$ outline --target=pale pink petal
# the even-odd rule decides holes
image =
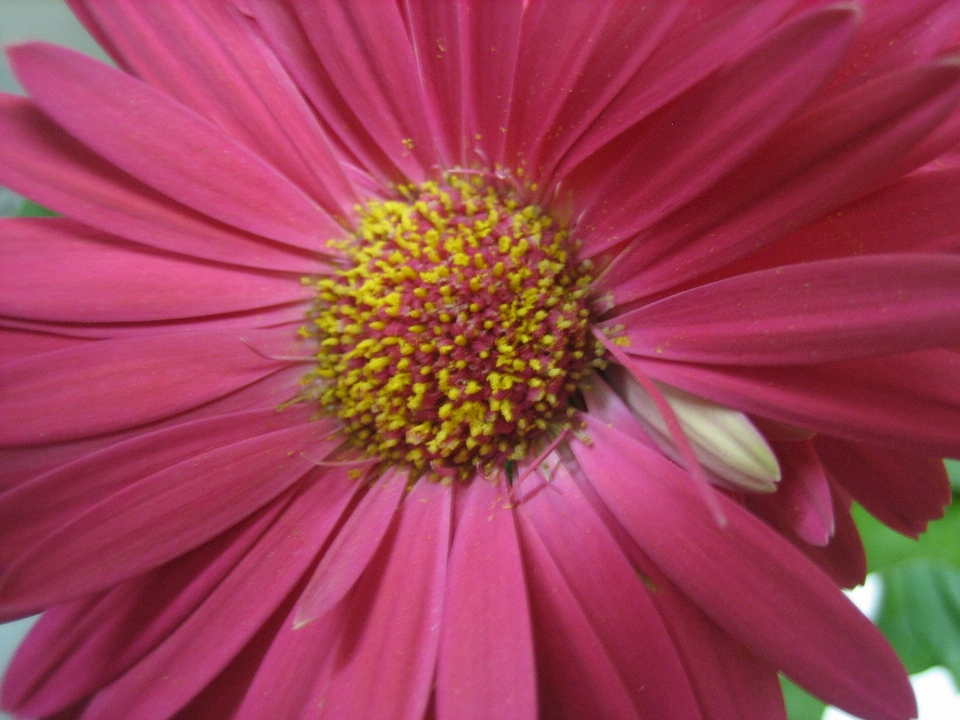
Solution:
[[[44,43],[28,43],[8,50],[17,77],[42,110],[73,136],[128,173],[179,202],[226,223],[264,237],[320,253],[326,251],[326,240],[340,237],[343,231],[319,206],[269,164],[208,121],[143,82],[81,54]]]
[[[0,271],[6,278],[0,289],[0,315],[58,322],[145,322],[231,313],[254,308],[300,301],[313,296],[313,290],[305,286],[297,279],[204,264],[125,245],[117,238],[94,231],[70,220],[55,218],[21,218],[0,222]]]
[[[733,62],[752,47],[755,42],[774,26],[793,5],[792,0],[776,0],[760,3],[743,0],[693,0],[684,4],[683,11],[652,55],[566,155],[557,172],[557,178],[562,177],[614,138],[680,95],[725,64]]]
[[[520,504],[520,512],[529,517],[533,525],[619,673],[640,717],[687,719],[699,717],[694,695],[672,641],[642,582],[611,535],[564,468],[549,472],[551,488],[530,495]],[[524,485],[548,482],[540,474],[534,474]]]
[[[71,600],[152,569],[204,543],[257,510],[310,471],[313,465],[303,454],[327,455],[343,442],[339,436],[328,437],[336,430],[336,421],[326,420],[274,432],[215,449],[154,473],[114,493],[25,552],[0,579],[0,608],[5,615],[25,614],[56,603]]]
[[[532,0],[525,9],[507,138],[507,163],[540,180],[544,171],[549,171],[575,139],[580,136],[647,58],[683,9],[683,2],[638,5],[610,0],[587,3],[571,3],[560,0]]]
[[[771,365],[828,362],[899,353],[960,342],[960,257],[916,254],[844,258],[799,264],[740,275],[691,289],[611,319],[609,323],[625,327],[627,353],[684,362],[741,365]]]
[[[637,364],[652,377],[727,406],[783,422],[847,439],[883,445],[933,456],[960,457],[960,354],[941,350],[928,350],[903,355],[813,366],[781,367],[722,367],[664,362],[636,357]]]
[[[268,331],[249,331],[240,336],[236,333],[172,334],[117,340],[107,340],[56,351],[4,365],[0,373],[0,445],[41,444],[70,440],[116,431],[175,415],[216,399],[267,376],[286,363],[257,354],[241,337],[264,353],[289,351],[292,341]]]
[[[879,720],[905,720],[915,712],[912,692],[903,667],[876,627],[815,566],[775,532],[737,504],[718,494],[728,521],[721,527],[706,509],[688,475],[667,460],[584,415],[592,444],[571,443],[576,457],[607,506],[656,565],[711,618],[761,658],[825,700],[859,716]],[[630,469],[639,467],[645,470],[640,478]]]
[[[436,713],[442,720],[487,720],[491,718],[534,720],[538,717],[534,652],[530,615],[521,557],[508,488],[502,481],[498,484],[478,477],[464,489],[463,510],[459,515],[450,555],[437,666],[436,693]]]
[[[585,253],[592,255],[612,247],[657,222],[704,191],[738,165],[798,111],[827,78],[848,47],[856,28],[857,14],[852,7],[833,7],[805,15],[772,34],[737,62],[699,84],[641,124],[629,130],[585,162],[567,181],[579,210],[577,232],[585,244]]]
[[[292,246],[263,240],[200,214],[149,187],[92,152],[53,123],[28,99],[0,94],[0,132],[7,141],[0,143],[0,182],[46,207],[104,231],[158,248],[192,256],[258,268],[292,271],[307,274],[319,266],[316,259]]]
[[[43,717],[69,706],[104,687],[157,646],[183,622],[249,551],[288,503],[289,497],[281,496],[243,522],[190,553],[145,575],[125,582],[101,594],[47,610],[17,652],[3,686],[4,706],[33,717]]]
[[[394,3],[378,3],[367,0],[345,4],[302,2],[295,0],[292,4],[332,88],[393,164],[408,178],[419,181],[425,179],[427,171],[439,162],[431,134],[430,108],[426,103],[412,48],[398,8]],[[321,115],[330,122],[324,107],[319,107]]]
[[[952,494],[949,480],[940,458],[907,453],[863,443],[850,442],[821,435],[813,440],[818,455],[831,474],[851,495],[861,505],[880,520],[899,532],[915,538],[926,531],[928,522],[943,517],[944,509],[951,501]]]
[[[405,491],[408,471],[391,469],[375,482],[350,515],[344,525],[339,531],[300,596],[295,617],[295,626],[300,627],[320,617],[340,602],[353,588],[377,551],[388,529],[391,525]]]
[[[234,658],[281,604],[312,563],[359,486],[347,477],[345,469],[330,472],[321,471],[295,495],[278,519],[196,611],[153,651],[116,681],[99,692],[84,715],[85,720],[114,720],[118,718],[167,718],[190,701]]]
[[[789,123],[746,162],[694,202],[664,220],[627,248],[595,285],[599,292],[610,291],[616,304],[671,288],[722,266],[787,233],[871,189],[898,160],[942,122],[953,110],[960,95],[960,66],[949,60],[888,75],[843,95]]]
[[[381,717],[399,720],[420,720],[426,708],[434,678],[441,623],[450,536],[451,488],[422,478],[405,498],[394,528],[352,595],[348,630],[341,638],[330,683],[325,692],[320,717],[326,719]]]
[[[7,567],[22,553],[49,534],[78,517],[106,498],[141,480],[161,471],[192,460],[208,451],[283,429],[305,425],[314,411],[304,403],[279,412],[272,408],[225,414],[209,418],[182,422],[167,428],[128,439],[61,465],[0,495],[0,567]]]
[[[529,591],[534,632],[539,689],[539,708],[541,717],[553,720],[579,720],[583,718],[602,718],[606,720],[640,720],[621,677],[583,611],[530,521],[523,513],[516,513]]]
[[[98,28],[98,35],[109,37],[111,51],[122,58],[122,66],[152,86],[158,88],[215,123],[282,172],[334,216],[347,216],[357,198],[322,130],[297,89],[273,55],[231,3],[121,3],[99,0],[77,0],[73,7],[82,7],[86,24]]]

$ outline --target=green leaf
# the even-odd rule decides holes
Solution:
[[[29,200],[25,200],[16,214],[15,217],[50,217],[57,216],[57,213],[49,210]]]
[[[781,675],[780,681],[789,720],[821,720],[826,706],[824,703],[806,692]]]
[[[909,673],[918,673],[940,664],[952,672],[956,681],[960,683],[960,569],[946,563],[915,558],[888,569],[883,574],[884,588],[883,601],[878,625],[893,645]]]
[[[853,514],[865,546],[867,554],[869,572],[882,571],[906,560],[922,557],[940,560],[960,569],[960,503],[955,503],[947,508],[943,519],[930,523],[928,531],[917,541],[903,536],[888,528],[870,515],[859,506],[854,507]]]
[[[960,460],[945,459],[944,461],[951,484],[952,487],[955,494],[960,493]]]

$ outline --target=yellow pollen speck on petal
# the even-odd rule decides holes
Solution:
[[[473,174],[453,172],[440,181],[397,187],[397,197],[359,206],[355,234],[329,244],[352,261],[349,267],[306,282],[316,290],[316,300],[303,334],[317,340],[316,368],[305,377],[306,396],[342,421],[347,438],[366,456],[411,467],[418,475],[470,478],[480,469],[524,458],[538,433],[566,426],[573,409],[568,403],[580,377],[597,362],[599,345],[589,336],[587,299],[589,264],[574,265],[574,247],[566,230],[536,206],[524,204],[513,190]]]

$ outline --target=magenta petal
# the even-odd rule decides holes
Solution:
[[[534,720],[538,717],[532,631],[520,550],[507,487],[478,477],[464,489],[463,510],[459,517],[450,553],[444,609],[437,666],[436,693],[437,716],[446,720],[487,720],[491,718]]]
[[[118,491],[30,548],[0,579],[0,607],[6,615],[24,613],[81,596],[149,570],[200,545],[235,524],[292,485],[314,466],[302,455],[319,445],[324,456],[343,442],[339,436],[327,437],[336,430],[336,422],[328,420],[281,430],[222,447],[161,470]]]
[[[0,371],[0,445],[53,443],[121,430],[180,413],[221,397],[268,375],[283,366],[284,362],[263,357],[242,341],[241,336],[263,353],[291,351],[292,342],[272,331],[248,331],[239,337],[237,332],[182,334],[177,333],[88,343],[7,364]]]
[[[613,318],[609,323],[624,326],[628,353],[685,362],[742,365],[769,365],[828,362],[899,353],[960,342],[960,257],[916,254],[843,258],[782,267],[733,277],[688,290]]]
[[[3,685],[5,706],[29,716],[45,717],[82,699],[106,686],[153,649],[179,627],[247,553],[274,521],[290,499],[281,497],[225,533],[184,556],[149,573],[125,582],[102,594],[47,610],[18,651]]]
[[[345,469],[329,473],[320,472],[296,494],[273,525],[195,612],[153,651],[115,682],[98,693],[85,714],[86,720],[115,720],[119,718],[169,718],[204,688],[243,648],[280,605],[308,568],[339,519],[358,486],[346,476]]]
[[[811,366],[779,367],[721,367],[665,362],[635,357],[636,363],[652,377],[727,406],[796,426],[852,440],[883,445],[933,456],[960,457],[960,354],[942,350],[928,350],[901,355]]]
[[[320,617],[341,601],[354,586],[374,556],[394,518],[400,501],[404,494],[408,474],[406,470],[390,470],[377,480],[349,516],[343,527],[339,531],[300,596],[295,617],[295,626],[300,627]]]
[[[320,203],[332,215],[347,216],[356,200],[355,194],[328,142],[322,129],[299,92],[274,56],[230,3],[191,4],[187,3],[120,3],[98,0],[81,0],[85,23],[109,37],[111,52],[122,60],[123,68],[224,128],[231,136],[260,155]]]
[[[622,679],[580,606],[532,524],[524,513],[516,513],[521,538],[533,620],[539,689],[539,704],[541,716],[553,720],[579,720],[583,718],[602,718],[606,720],[640,720]]]
[[[439,640],[450,535],[451,489],[438,483],[421,479],[404,500],[393,531],[353,592],[348,628],[337,648],[333,675],[322,701],[322,711],[317,717],[327,720],[379,717],[401,720],[421,720],[426,707],[434,680],[436,656]]]
[[[944,509],[951,501],[952,494],[949,480],[940,457],[928,457],[871,445],[846,441],[821,435],[814,439],[813,444],[818,455],[835,480],[849,492],[852,497],[880,520],[899,532],[915,538],[927,529],[928,522],[943,517]]]
[[[130,174],[180,202],[228,224],[271,239],[318,252],[326,250],[325,240],[342,236],[343,230],[320,207],[266,162],[205,119],[138,80],[80,54],[43,43],[32,43],[14,47],[8,52],[19,79],[46,114],[82,142]]]
[[[783,474],[776,493],[768,498],[770,502],[776,503],[793,531],[801,540],[816,546],[826,546],[835,532],[834,504],[829,481],[812,445],[808,442],[776,443],[775,448]]]
[[[311,409],[304,405],[292,407],[279,414],[274,408],[234,413],[179,423],[171,427],[128,439],[61,465],[0,495],[0,567],[6,567],[17,557],[48,534],[81,515],[101,501],[146,477],[199,456],[206,452],[278,430],[305,424],[312,414]]]
[[[551,487],[535,493],[529,490],[529,485],[547,482],[538,474],[525,483],[527,496],[519,510],[528,516],[622,678],[639,716],[681,720],[700,717],[694,695],[672,641],[641,580],[612,536],[564,468],[560,466],[551,474]]]
[[[718,492],[728,524],[719,526],[701,502],[693,483],[678,466],[589,417],[584,415],[592,444],[571,443],[578,461],[605,503],[654,563],[711,618],[759,656],[825,700],[859,716],[877,720],[906,720],[916,712],[912,691],[903,667],[880,633],[819,569],[764,523]],[[638,467],[645,468],[640,483],[630,469]]]
[[[65,349],[82,344],[88,341],[79,338],[4,327],[0,327],[0,365],[15,362],[31,356]],[[0,223],[0,233],[2,233],[2,223]]]
[[[192,256],[258,268],[310,273],[318,263],[293,247],[266,241],[222,224],[180,204],[142,183],[94,153],[62,130],[25,98],[0,94],[0,134],[7,140],[0,144],[0,182],[51,209],[104,231],[154,247]]]
[[[0,289],[0,315],[58,322],[142,322],[222,314],[304,300],[312,296],[314,292],[295,279],[213,266],[171,256],[139,251],[72,221],[58,218],[22,218],[0,222],[0,270],[6,278]]]

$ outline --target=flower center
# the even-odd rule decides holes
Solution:
[[[335,245],[353,261],[352,267],[313,281],[319,293],[307,332],[318,339],[317,366],[308,377],[312,395],[328,412],[339,415],[352,442],[369,455],[408,465],[438,477],[470,477],[480,470],[489,475],[498,465],[525,457],[538,434],[563,427],[573,411],[568,402],[583,372],[596,356],[588,332],[587,292],[590,279],[587,266],[573,267],[567,234],[536,206],[523,206],[510,191],[500,191],[476,175],[468,179],[451,174],[443,182],[399,187],[402,200],[374,201],[359,209],[358,232]]]

